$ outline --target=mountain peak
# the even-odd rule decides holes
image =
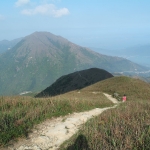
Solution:
[[[28,53],[28,57],[42,57],[46,56],[50,57],[50,56],[54,55],[55,52],[53,51],[60,51],[60,47],[63,45],[65,45],[69,42],[67,40],[59,36],[57,36],[51,33],[47,32],[35,32],[31,34],[22,39],[14,48],[17,52],[17,57],[25,57]]]
[[[52,34],[48,32],[36,32],[25,37],[12,48],[8,51],[1,55],[0,56],[0,90],[0,94],[6,93],[15,94],[20,93],[24,91],[40,91],[51,84],[62,75],[65,75],[73,72],[91,68],[100,68],[106,70],[110,72],[133,71],[137,70],[137,71],[141,70],[142,71],[146,69],[125,59],[121,58],[112,57],[104,55],[102,55],[84,47],[79,46],[73,43],[62,37]]]

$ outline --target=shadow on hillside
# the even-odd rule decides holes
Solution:
[[[97,82],[113,77],[113,75],[106,71],[102,69],[94,68],[90,68],[92,69],[82,70],[84,71],[79,71],[66,75],[65,75],[61,77],[55,82],[50,86],[35,96],[36,97],[43,97],[54,96],[66,93],[71,91],[78,90],[79,90],[86,87],[96,83]]]
[[[85,136],[81,134],[81,135],[78,136],[73,145],[69,146],[66,150],[90,150],[89,145],[88,147],[88,142]]]

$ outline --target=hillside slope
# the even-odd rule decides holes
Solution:
[[[91,93],[91,96],[94,90],[95,96],[102,92],[107,92],[111,94],[115,91],[122,95],[126,93],[127,97],[127,101],[124,103],[119,103],[119,106],[114,109],[109,110],[105,112],[101,115],[92,119],[83,126],[78,133],[67,141],[61,146],[60,150],[84,149],[99,150],[103,149],[104,150],[123,150],[132,149],[142,150],[140,149],[149,150],[150,148],[150,131],[149,133],[150,125],[150,84],[147,83],[138,79],[122,76],[120,77],[115,77],[111,78],[95,83],[95,84],[85,88],[80,91],[82,93]]]
[[[150,84],[143,81],[139,79],[127,77],[125,76],[118,76],[120,77],[115,77],[101,81],[96,83],[91,86],[87,87],[83,89],[82,90],[82,91],[86,91],[93,92],[93,91],[98,92],[104,92],[108,93],[112,95],[115,92],[119,93],[122,97],[125,93],[127,95],[127,99],[129,100],[133,100],[135,101],[139,99],[140,100],[149,100],[150,94]]]
[[[24,38],[12,48],[4,53],[0,57],[0,95],[6,95],[17,94],[21,93],[25,91],[31,91],[35,92],[40,91],[45,88],[52,84],[57,79],[62,76],[73,72],[85,69],[94,68],[94,67],[104,69],[110,72],[133,71],[137,70],[140,71],[145,71],[145,68],[125,59],[117,57],[113,57],[102,55],[91,50],[87,48],[79,46],[73,43],[62,37],[54,35],[48,32],[36,32],[30,35],[29,35]]]
[[[78,90],[85,87],[93,84],[99,81],[109,78],[113,77],[113,75],[106,71],[101,69],[96,68],[93,68],[85,70],[75,72],[61,77],[55,82],[47,88],[37,95],[35,96],[38,97],[53,96],[65,93],[71,91]]]

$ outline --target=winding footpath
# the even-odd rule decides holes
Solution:
[[[33,128],[33,132],[28,135],[30,136],[26,139],[20,140],[16,143],[15,144],[8,147],[7,149],[10,150],[57,150],[62,143],[67,140],[74,134],[79,130],[80,126],[86,122],[89,119],[100,114],[104,111],[110,109],[114,108],[118,105],[116,105],[112,107],[102,108],[97,108],[90,111],[85,112],[75,113],[68,115],[64,117],[54,118],[56,119],[47,120],[39,125],[34,129]],[[113,98],[109,95],[105,93],[104,94],[105,96],[114,103],[117,104],[118,102],[117,100]]]

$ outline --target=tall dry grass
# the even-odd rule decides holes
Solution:
[[[149,150],[150,148],[150,102],[141,102],[139,101],[135,103],[131,102],[124,103],[115,109],[109,110],[105,112],[99,116],[92,119],[86,123],[76,135],[62,146],[61,149],[72,150],[105,150]],[[83,138],[78,138],[82,136]]]
[[[15,139],[18,137],[26,137],[35,124],[39,123],[45,120],[45,119],[55,117],[67,115],[68,113],[84,111],[92,109],[97,107],[101,107],[112,106],[113,104],[108,100],[105,97],[102,93],[97,94],[87,93],[70,92],[70,93],[54,97],[48,98],[41,98],[23,97],[19,96],[11,97],[0,97],[0,145],[2,146],[6,144],[11,140]]]
[[[104,112],[99,116],[89,121],[83,126],[79,132],[68,141],[61,146],[60,150],[64,149],[69,150],[150,150],[150,85],[145,82],[138,79],[134,79],[127,77],[116,77],[105,80],[88,87],[81,90],[82,92],[86,91],[87,92],[98,91],[96,92],[102,91],[111,94],[115,92],[119,93],[120,95],[127,94],[127,102],[121,104],[115,109],[109,110]]]

